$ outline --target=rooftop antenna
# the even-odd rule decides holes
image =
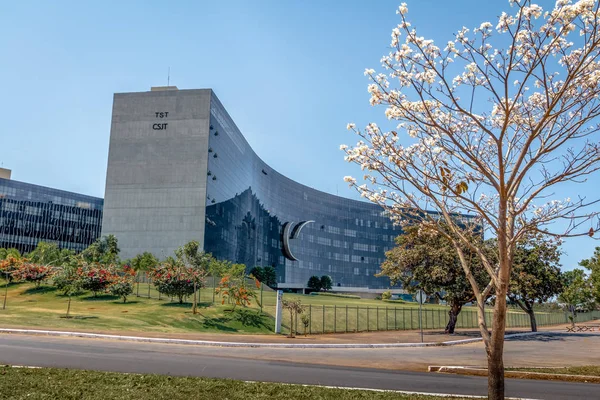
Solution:
[[[168,82],[167,86],[171,85],[170,84],[170,65],[168,68]]]

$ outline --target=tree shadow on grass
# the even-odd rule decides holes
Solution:
[[[262,315],[256,311],[244,309],[237,309],[233,314],[233,320],[240,322],[244,326],[249,326],[259,328],[267,328],[269,327],[265,322]]]
[[[175,302],[170,302],[161,304],[161,307],[180,308],[191,308],[193,304],[191,303],[186,302],[180,303],[177,301]]]
[[[41,286],[37,288],[35,287],[29,288],[25,290],[21,293],[22,295],[41,294],[56,292],[57,288],[52,286]]]
[[[124,303],[121,298],[120,300],[116,301],[113,301],[112,304],[118,305],[122,305],[126,306],[127,305],[131,305],[140,303],[139,301],[135,300],[132,301],[128,300]]]
[[[231,321],[231,319],[222,317],[218,318],[205,317],[203,324],[204,327],[210,329],[214,329],[222,331],[231,332],[235,332],[238,330],[225,325],[227,323]]]
[[[89,301],[101,301],[114,300],[121,299],[119,298],[121,297],[108,294],[100,294],[95,297],[92,295],[80,298],[82,299],[80,300]]]
[[[97,319],[100,317],[94,316],[76,315],[71,315],[68,317],[67,317],[64,315],[60,316],[60,318],[65,319],[82,320],[93,319]]]
[[[185,302],[180,304],[179,302],[168,302],[170,303],[165,303],[161,304],[162,307],[183,308],[191,308],[193,307],[193,303],[189,302]],[[197,305],[200,308],[206,308],[208,307],[212,304],[208,302],[198,302]]]

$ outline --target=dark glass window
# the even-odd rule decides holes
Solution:
[[[40,241],[55,243],[61,248],[69,249],[78,252],[83,250],[100,236],[103,204],[103,199],[30,184],[12,180],[0,179],[0,247],[9,248],[16,248],[23,253],[33,250]]]

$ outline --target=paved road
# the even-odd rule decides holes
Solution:
[[[214,349],[192,346],[151,344],[102,340],[59,338],[19,335],[0,335],[0,364],[87,369],[123,372],[167,374],[185,376],[196,376],[244,380],[326,385],[333,386],[370,388],[437,393],[484,395],[486,391],[486,378],[415,372],[319,365],[241,358],[235,357],[239,349],[231,348]],[[597,398],[600,386],[589,384],[521,380],[507,380],[507,395],[539,399],[588,399]]]

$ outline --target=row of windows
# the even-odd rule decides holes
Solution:
[[[33,250],[40,241],[55,243],[60,247],[77,251],[83,250],[97,239],[101,234],[102,208],[102,199],[94,199],[94,203],[84,200],[83,196],[71,194],[37,186],[14,181],[5,181],[0,187],[0,247],[14,247],[25,253]],[[60,192],[64,196],[57,196]]]
[[[342,198],[316,191],[291,180],[275,171],[256,156],[217,99],[212,95],[209,146],[213,154],[218,153],[218,157],[208,156],[208,168],[218,179],[207,178],[206,220],[204,248],[220,259],[226,259],[245,264],[250,268],[255,265],[271,265],[276,268],[278,282],[304,285],[310,276],[317,271],[331,275],[333,282],[344,286],[389,287],[389,279],[374,276],[384,257],[383,252],[399,232],[374,204]],[[294,235],[294,229],[303,221],[314,221],[304,226],[298,237],[289,240],[290,252],[298,261],[287,258],[291,255],[282,253],[282,229],[288,223],[293,224],[289,234]],[[354,274],[354,268],[358,268],[361,274]]]

